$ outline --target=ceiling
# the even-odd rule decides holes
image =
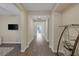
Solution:
[[[23,6],[29,11],[51,11],[52,9],[53,7],[54,9],[55,3],[23,3]]]
[[[53,7],[54,9],[55,3],[22,3],[25,9],[29,11],[38,11],[36,12],[41,11],[43,12],[44,11],[51,11],[52,9]],[[10,3],[0,3],[0,15],[20,15],[20,11],[18,9],[15,5],[16,4]]]
[[[41,15],[42,16],[32,16],[32,19],[35,21],[44,20],[48,20],[49,16],[45,16]]]
[[[0,3],[0,15],[20,15],[20,13],[18,9],[16,8],[15,4],[9,3]]]

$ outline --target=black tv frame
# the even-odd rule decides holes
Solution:
[[[18,30],[18,24],[8,24],[8,30]]]

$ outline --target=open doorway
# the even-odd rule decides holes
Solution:
[[[42,40],[44,35],[44,23],[42,22],[36,22],[36,28],[35,26],[36,30],[35,34],[36,36],[37,41],[38,40]]]
[[[48,26],[47,21],[48,20],[37,19],[39,20],[34,20],[33,24],[34,22],[34,31],[33,29],[34,33],[34,39],[37,39],[39,41],[40,39],[40,41],[44,39],[47,41],[48,41],[48,37],[47,39],[48,35],[47,36],[48,33],[47,28],[48,30],[47,24]]]
[[[37,39],[42,38],[43,33],[43,29],[44,30],[42,25],[41,24],[37,24],[36,30],[37,28],[36,33],[36,35]]]

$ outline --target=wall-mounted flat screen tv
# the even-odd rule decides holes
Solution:
[[[8,30],[18,30],[18,24],[8,24]]]

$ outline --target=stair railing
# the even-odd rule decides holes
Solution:
[[[60,43],[63,36],[63,35],[65,31],[69,26],[71,27],[71,26],[79,26],[79,24],[71,24],[71,25],[62,26],[62,27],[64,27],[63,31],[62,32],[59,39],[59,37],[58,46],[57,46],[57,56],[59,56],[59,46],[60,46]],[[72,49],[71,56],[74,56],[75,51],[78,43],[79,41],[79,32],[74,44],[73,49]],[[61,27],[61,26],[60,26]]]
[[[65,31],[68,27],[69,26],[64,26],[63,25],[64,29],[61,34],[58,42],[57,51],[57,56],[59,56],[59,48],[62,37]]]

